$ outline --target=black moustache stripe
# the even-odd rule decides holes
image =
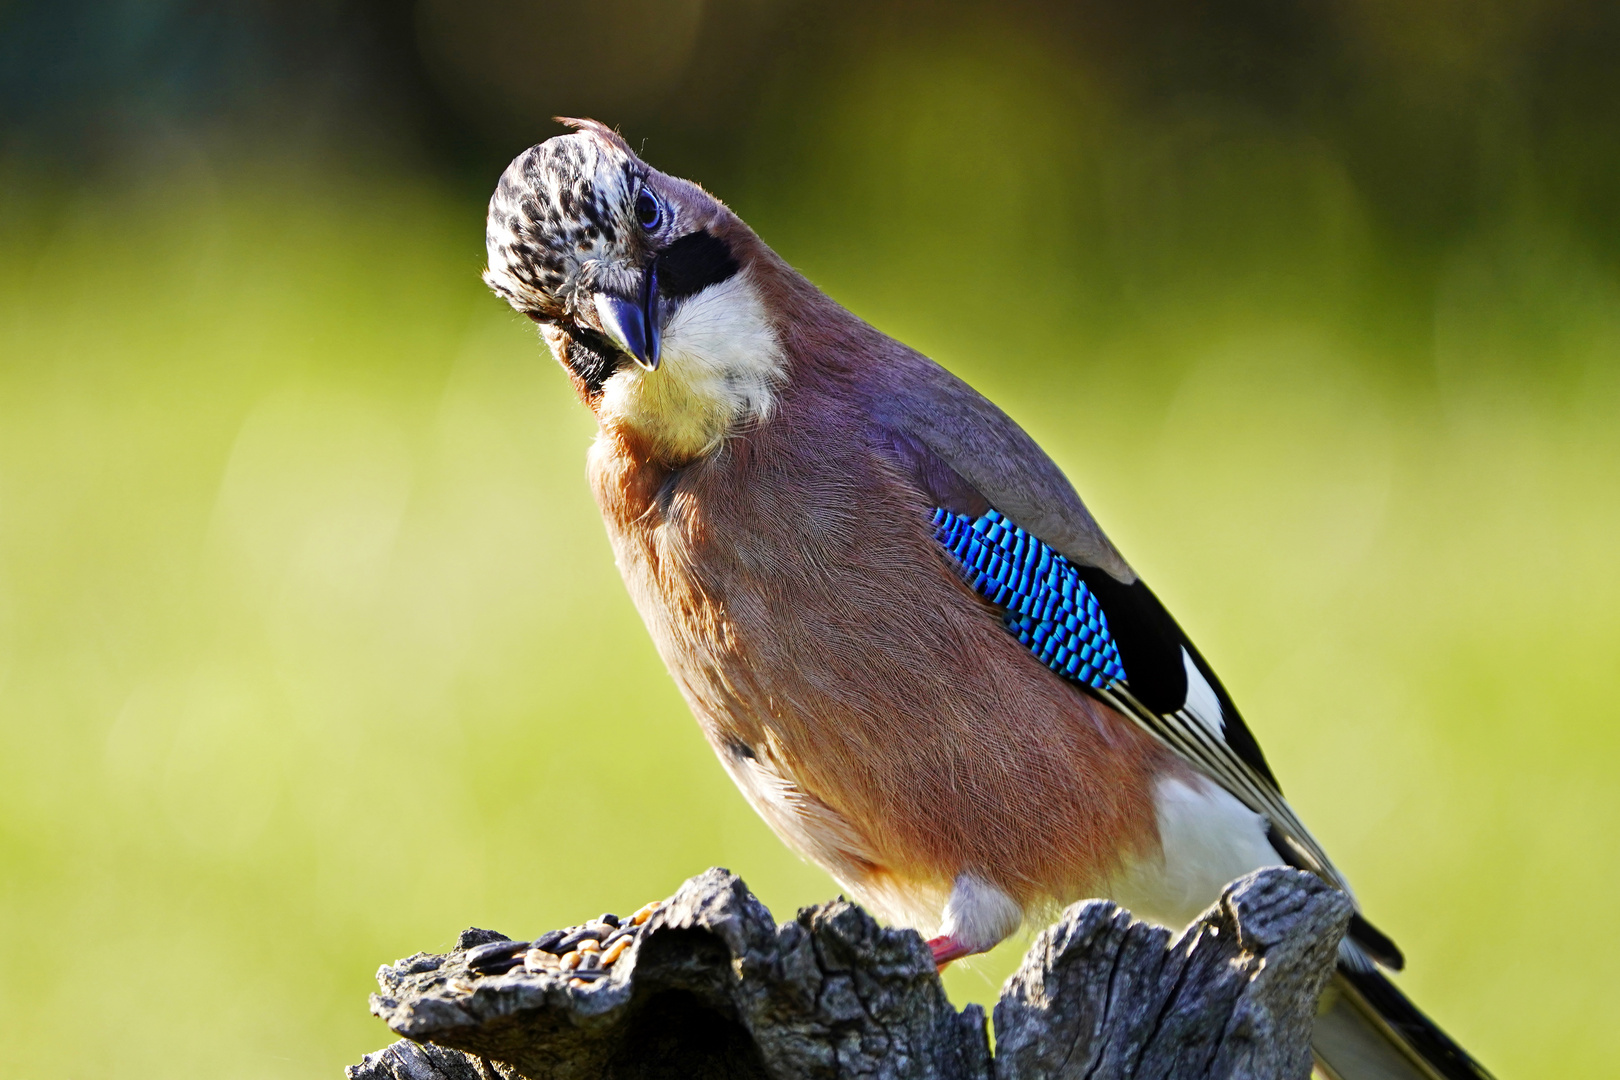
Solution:
[[[627,358],[602,334],[576,323],[559,323],[568,335],[568,342],[564,351],[567,366],[585,385],[588,395],[594,397],[600,394],[606,382]]]
[[[727,242],[706,230],[680,237],[659,255],[657,261],[657,276],[660,294],[671,299],[682,299],[729,279],[741,268]]]

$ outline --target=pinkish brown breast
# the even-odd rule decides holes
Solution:
[[[590,475],[628,589],[710,743],[747,797],[784,840],[890,917],[924,922],[959,873],[975,872],[1023,904],[1092,895],[1127,857],[1157,849],[1151,783],[1166,753],[1125,719],[1049,673],[962,584],[927,531],[932,508],[873,443],[860,416],[802,379],[786,391],[773,418],[681,470],[655,464],[621,433],[604,431],[591,454]]]

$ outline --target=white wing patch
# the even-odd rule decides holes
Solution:
[[[1184,711],[1213,734],[1224,739],[1225,721],[1217,695],[1197,667],[1188,650],[1183,646],[1182,651],[1187,680],[1187,689]]]

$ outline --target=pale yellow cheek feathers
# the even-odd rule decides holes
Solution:
[[[784,355],[758,294],[745,271],[684,300],[663,329],[660,369],[649,372],[636,365],[625,365],[606,382],[595,410],[603,429],[626,428],[650,442],[659,456],[670,462],[684,462],[715,449],[729,434],[769,417],[775,392],[785,377]]]

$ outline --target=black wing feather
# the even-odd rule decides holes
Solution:
[[[1239,758],[1280,793],[1280,787],[1261,750],[1219,679],[1154,593],[1140,578],[1126,586],[1097,568],[1077,567],[1080,575],[1100,601],[1120,650],[1133,696],[1145,706],[1160,714],[1170,714],[1186,706],[1188,683],[1181,650],[1185,650],[1217,696],[1224,721],[1223,739]]]
[[[1005,626],[1049,669],[1128,716],[1180,756],[1213,778],[1252,810],[1266,816],[1310,869],[1348,893],[1348,886],[1286,802],[1261,752],[1224,689],[1156,597],[1138,578],[1127,584],[1097,568],[1074,563],[993,507],[978,516],[941,507],[934,512],[934,536],[970,588],[1000,611]],[[1220,716],[1208,716],[1211,704],[1201,691],[1194,702],[1189,684],[1189,664],[1214,696]]]

